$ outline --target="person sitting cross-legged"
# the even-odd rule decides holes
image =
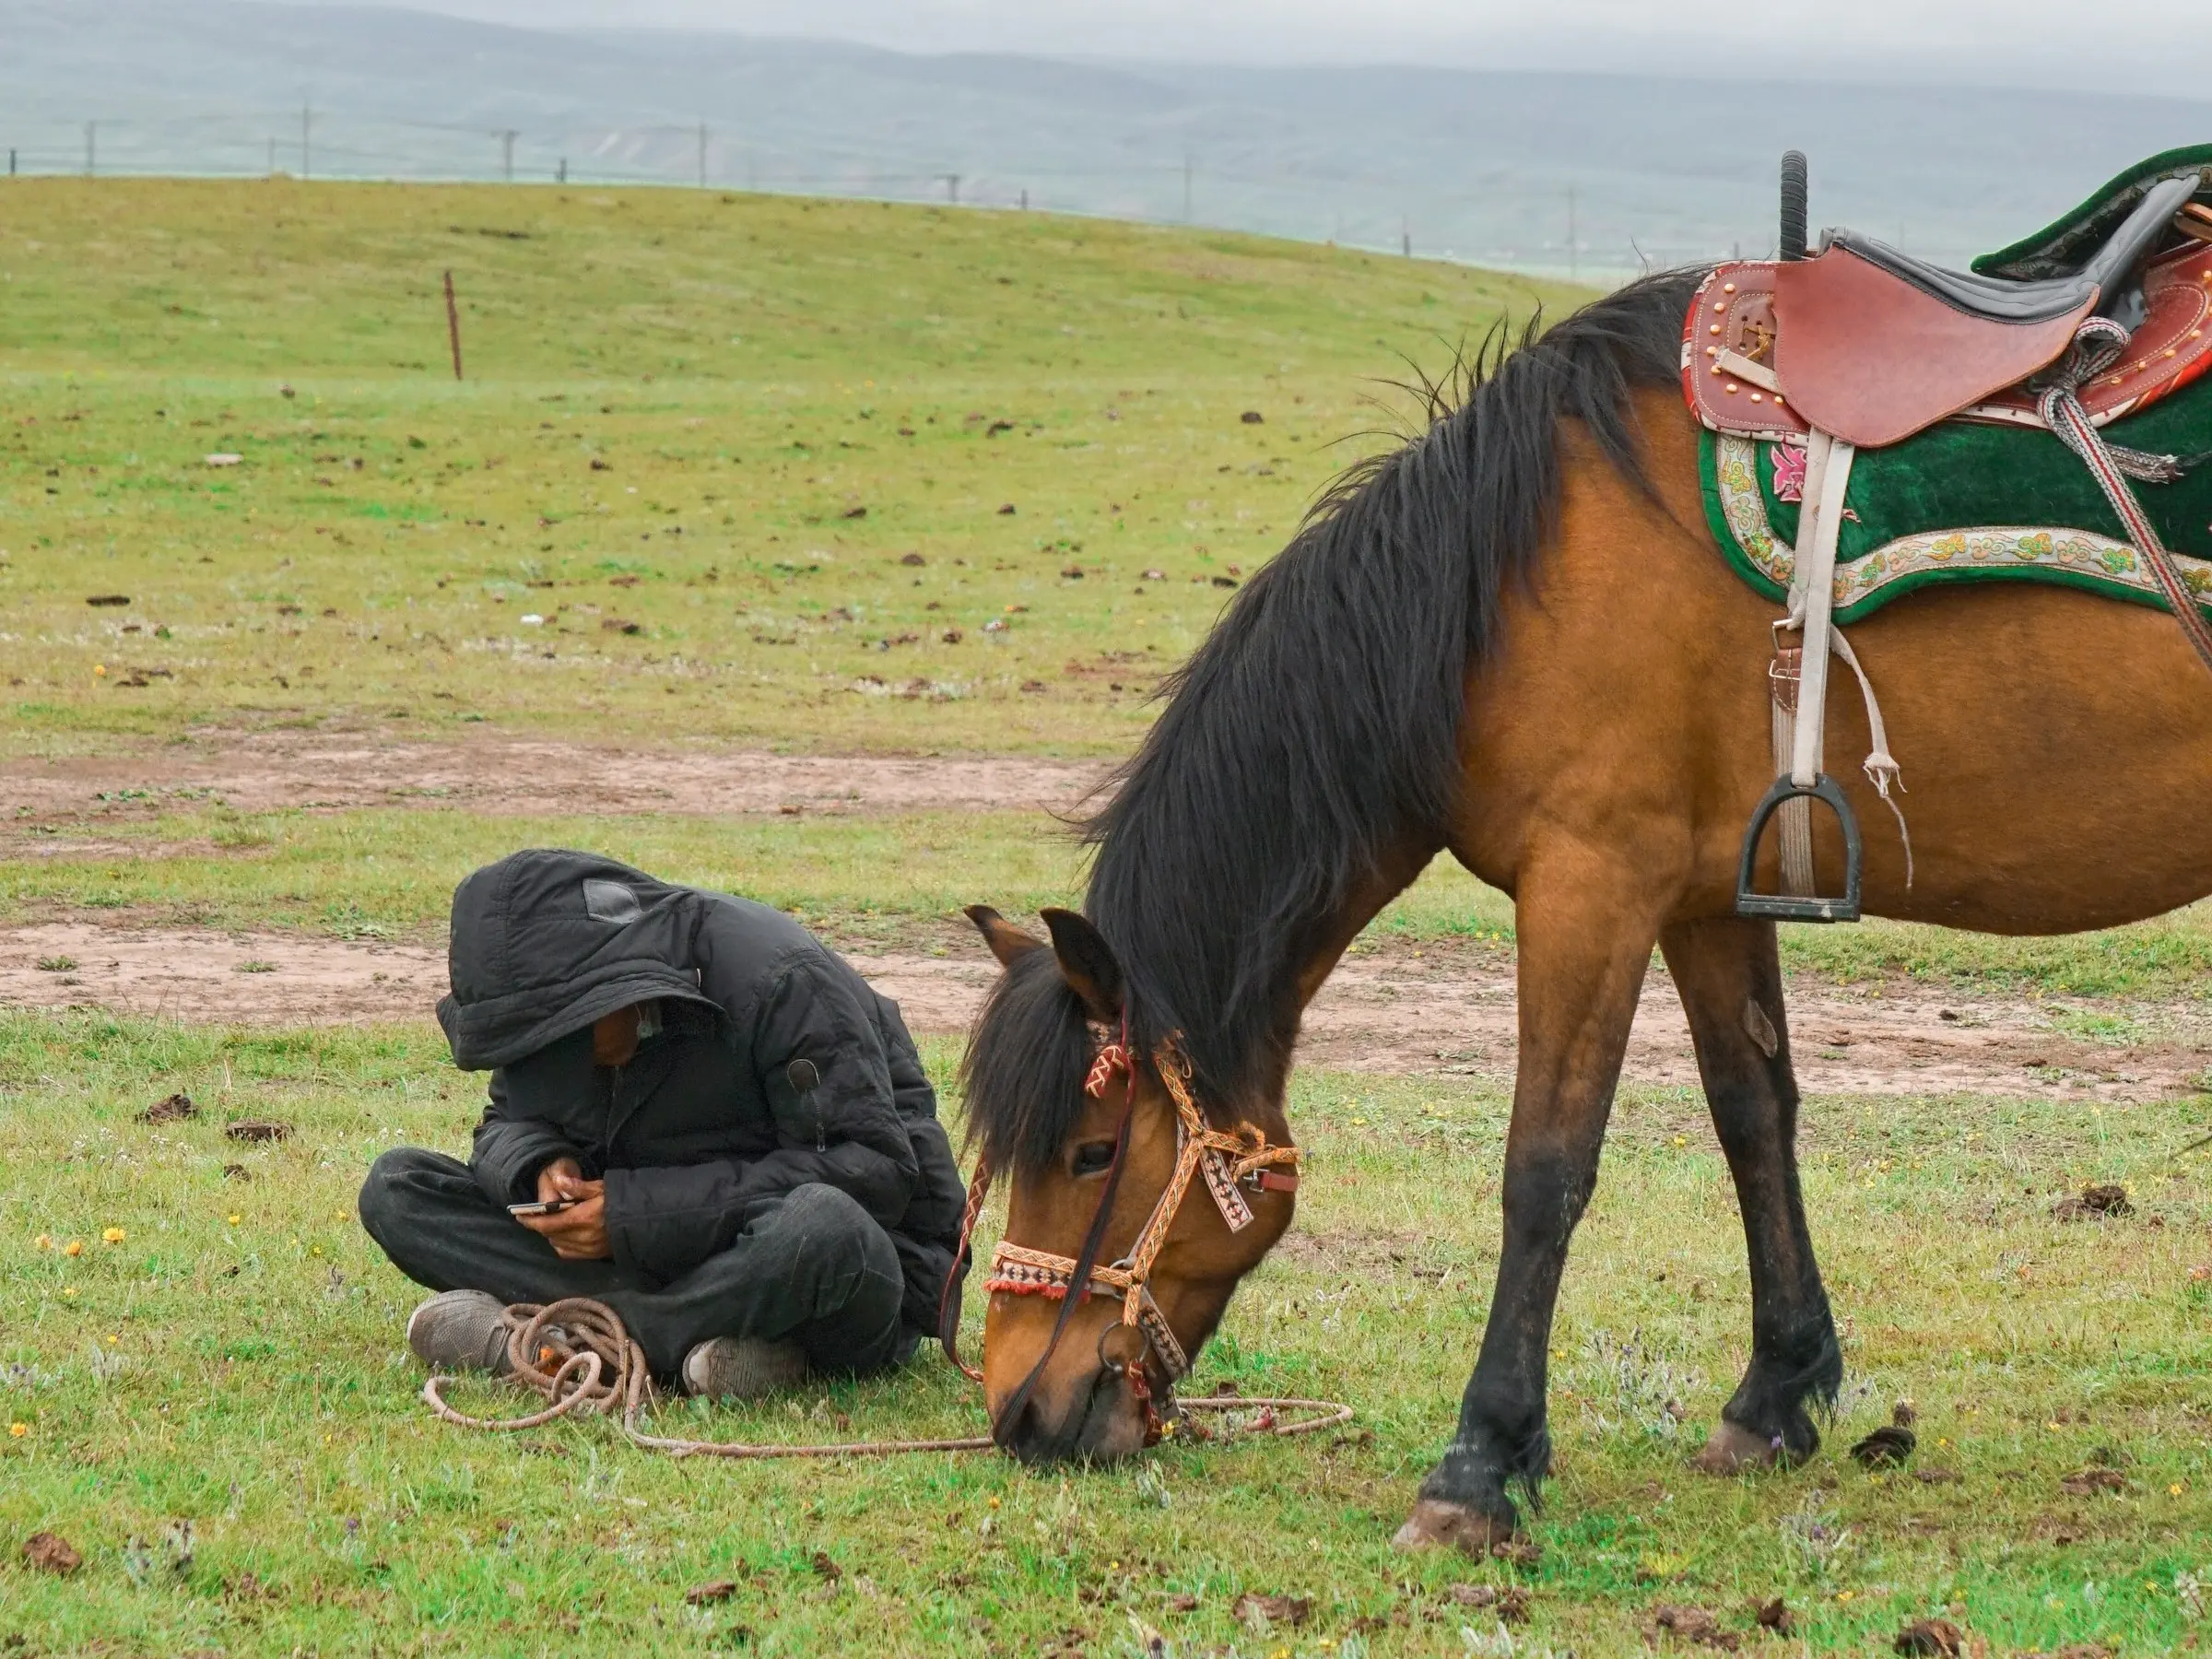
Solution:
[[[436,1292],[409,1319],[408,1344],[432,1368],[508,1371],[509,1304],[592,1297],[618,1312],[655,1372],[712,1397],[753,1397],[819,1372],[863,1373],[903,1360],[931,1328],[956,1246],[965,1192],[925,1075],[896,1006],[790,917],[759,903],[671,883],[589,853],[528,850],[473,873],[455,890],[450,941],[452,992],[437,1007],[457,1066],[490,1070],[489,1100],[468,1162],[411,1147],[386,1151],[371,1167],[359,1199],[361,1223],[402,1273]],[[561,1204],[553,1214],[513,1216],[511,1206]]]

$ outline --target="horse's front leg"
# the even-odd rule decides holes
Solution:
[[[1808,1457],[1820,1442],[1806,1404],[1832,1402],[1841,1381],[1841,1355],[1805,1216],[1794,1148],[1798,1097],[1790,1058],[1773,924],[1717,917],[1674,924],[1661,934],[1661,944],[1688,1016],[1711,1112],[1734,1180],[1747,1242],[1753,1308],[1753,1347],[1747,1371],[1696,1464],[1715,1474]]]
[[[1532,1498],[1550,1462],[1546,1402],[1548,1338],[1571,1235],[1594,1190],[1602,1140],[1638,998],[1659,924],[1647,882],[1622,860],[1554,854],[1520,882],[1517,910],[1520,1051],[1504,1168],[1502,1247],[1489,1317],[1453,1443],[1420,1488],[1416,1506],[1394,1540],[1401,1547],[1449,1542],[1477,1555],[1517,1531],[1517,1514],[1507,1488],[1517,1481]]]

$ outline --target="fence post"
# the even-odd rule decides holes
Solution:
[[[451,270],[444,272],[443,286],[449,325],[449,335],[453,372],[457,382],[463,380],[463,364],[461,341],[454,287]]]

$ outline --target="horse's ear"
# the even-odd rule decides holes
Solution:
[[[1107,1024],[1118,1023],[1123,1016],[1124,986],[1121,967],[1104,938],[1084,916],[1069,910],[1048,908],[1040,912],[1048,928],[1063,976],[1081,998],[1090,1018]]]
[[[994,909],[986,905],[977,904],[966,908],[965,913],[976,926],[992,952],[1003,968],[1011,969],[1019,958],[1032,951],[1044,948],[1043,943],[1008,922]]]

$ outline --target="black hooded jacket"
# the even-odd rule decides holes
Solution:
[[[502,1206],[535,1198],[536,1173],[554,1159],[575,1157],[588,1177],[605,1180],[606,1229],[616,1261],[667,1281],[727,1247],[763,1209],[803,1183],[828,1183],[854,1198],[893,1236],[906,1277],[905,1323],[930,1330],[956,1245],[965,1192],[924,1072],[897,1007],[788,915],[749,900],[665,882],[608,858],[579,852],[527,850],[470,874],[454,893],[450,944],[451,991],[437,1010],[459,1067],[492,1070],[489,1109],[476,1133],[471,1166],[485,1193]],[[664,1027],[620,1069],[592,1065],[590,1027],[606,1013],[657,998]],[[810,1061],[820,1080],[803,1096],[788,1076],[792,1061]]]

